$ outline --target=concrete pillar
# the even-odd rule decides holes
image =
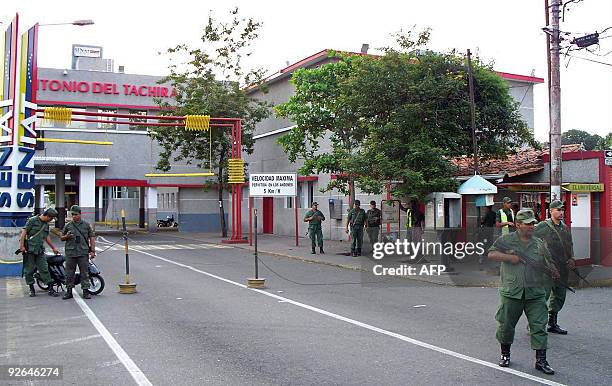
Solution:
[[[44,194],[45,190],[45,186],[43,185],[39,185],[35,187],[35,213],[38,214],[42,213],[43,209],[45,209]]]
[[[58,213],[58,217],[55,223],[56,228],[63,229],[65,222],[66,217],[65,198],[65,173],[63,170],[55,172],[55,207]]]
[[[104,193],[104,187],[100,186],[98,187],[97,204],[97,221],[104,221],[104,199],[103,201]]]
[[[157,208],[158,204],[157,199],[157,187],[146,187],[147,203],[147,212],[148,230],[151,232],[157,232]]]
[[[139,228],[144,228],[145,226],[145,196],[146,188],[144,187],[140,187],[139,190]]]
[[[96,207],[95,202],[96,198],[95,179],[95,167],[79,167],[79,205],[82,211],[82,219],[90,223],[95,223],[95,213]]]

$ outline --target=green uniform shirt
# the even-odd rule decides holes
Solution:
[[[546,244],[555,262],[560,267],[565,267],[565,262],[573,256],[573,244],[571,232],[567,226],[561,222],[559,225],[555,225],[551,218],[536,225],[534,235],[542,239]]]
[[[26,231],[27,247],[28,251],[34,254],[40,254],[44,253],[44,243],[49,234],[49,224],[41,220],[39,216],[35,216],[28,219],[24,228]]]
[[[545,288],[552,285],[551,280],[546,274],[535,268],[522,263],[514,264],[506,262],[502,262],[500,271],[501,277],[500,294],[503,296],[516,299],[521,299],[524,293],[525,299],[533,299],[541,296],[545,297]],[[552,265],[550,253],[541,239],[533,237],[527,244],[520,240],[517,232],[513,232],[499,237],[489,249],[489,251],[498,251],[510,254],[515,251],[526,255],[541,264]],[[510,249],[503,250],[498,246],[502,244]]]
[[[313,211],[312,209],[308,211],[307,211],[304,217],[304,219],[305,219],[309,217],[313,217],[313,218],[309,223],[309,227],[320,227],[322,222],[322,221],[326,220],[323,214],[320,210]]]
[[[348,213],[348,218],[349,224],[353,227],[364,226],[366,219],[366,214],[364,210],[360,208],[358,210],[354,208],[352,208]]]
[[[70,231],[73,235],[72,239],[66,240],[65,249],[65,257],[72,257],[87,256],[89,252],[89,238],[94,236],[93,228],[85,221],[82,220],[79,222],[72,221],[66,224],[62,232],[64,236]]]
[[[367,223],[368,227],[378,227],[381,225],[381,221],[382,215],[381,210],[377,208],[373,208],[375,209],[369,209],[366,214],[367,218]]]

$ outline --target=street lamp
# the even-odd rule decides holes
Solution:
[[[90,19],[85,19],[81,20],[76,20],[71,22],[57,23],[53,23],[39,24],[39,26],[46,26],[67,25],[71,25],[82,26],[93,25],[94,21]]]

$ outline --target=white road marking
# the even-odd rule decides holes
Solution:
[[[96,335],[92,335],[74,339],[58,342],[54,343],[44,346],[46,348],[57,346],[70,344],[84,341],[101,337],[101,335],[99,334],[94,334]]]
[[[331,312],[296,301],[259,289],[252,289],[243,284],[198,269],[191,266],[149,253],[141,251],[136,251],[138,252],[157,259],[194,271],[218,280],[274,298],[317,313],[384,335],[395,338],[414,345],[483,366],[543,384],[553,386],[563,386],[563,384],[516,370],[509,368],[505,368],[489,362],[450,350],[437,346],[365,323],[336,314]]]
[[[152,384],[145,375],[118,343],[94,313],[80,296],[79,294],[75,292],[74,297],[76,302],[115,354],[117,357],[128,371],[136,383],[140,386],[144,385],[148,386]]]

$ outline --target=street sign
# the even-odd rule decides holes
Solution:
[[[249,197],[284,197],[288,196],[293,197],[297,195],[297,173],[261,173],[257,174],[250,174],[249,179]]]
[[[612,166],[612,150],[605,150],[604,153],[605,158],[604,161],[605,165]]]
[[[383,200],[381,206],[382,218],[382,222],[387,223],[392,223],[400,221],[400,202],[396,200]]]
[[[612,158],[605,158],[605,165],[610,166],[612,166]]]

